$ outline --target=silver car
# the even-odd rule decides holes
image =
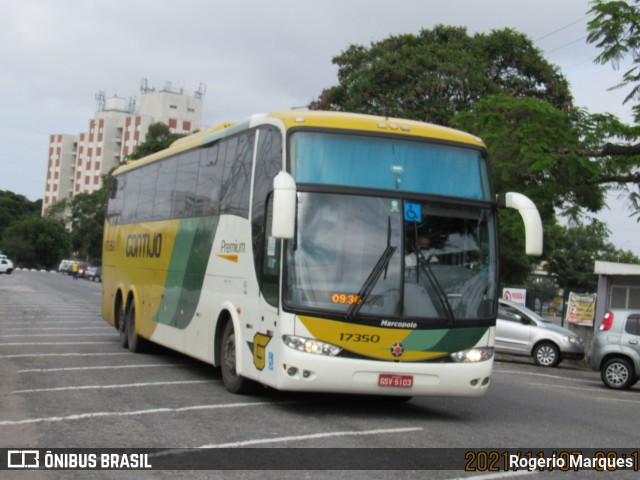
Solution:
[[[636,383],[640,374],[640,310],[610,310],[605,316],[594,337],[588,357],[588,362],[591,369],[600,371],[602,380],[605,386],[615,389],[628,389]]]
[[[556,367],[561,360],[580,360],[584,358],[584,343],[581,337],[568,329],[555,325],[524,306],[505,300],[500,299],[499,304],[498,316],[496,324],[495,352],[516,355],[531,356],[537,365],[544,367]]]

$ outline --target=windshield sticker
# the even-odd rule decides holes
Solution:
[[[405,221],[414,222],[422,221],[421,220],[422,215],[421,210],[422,205],[418,203],[412,203],[406,202],[404,205],[404,217]]]

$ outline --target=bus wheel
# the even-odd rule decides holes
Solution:
[[[120,302],[116,306],[117,329],[118,329],[120,345],[124,348],[128,348],[128,339],[126,325],[126,316],[123,308]]]
[[[126,327],[126,333],[129,350],[134,353],[141,353],[145,351],[147,346],[147,341],[136,333],[135,316],[135,303],[132,301],[127,310],[125,323]]]
[[[223,333],[221,348],[221,371],[223,383],[229,392],[237,394],[245,394],[250,393],[255,390],[256,385],[254,382],[243,377],[236,372],[236,357],[235,336],[233,322],[228,320]]]

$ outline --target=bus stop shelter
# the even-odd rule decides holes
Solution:
[[[608,309],[640,309],[640,265],[600,261],[596,261],[595,266],[594,273],[598,275],[598,282],[595,325],[596,329]]]

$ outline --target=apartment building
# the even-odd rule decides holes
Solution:
[[[191,133],[202,128],[202,110],[204,91],[202,84],[193,95],[186,95],[183,89],[173,89],[169,81],[160,89],[150,88],[144,79],[141,86],[139,99],[132,98],[128,100],[117,96],[106,98],[103,91],[95,95],[99,106],[94,117],[88,121],[88,130],[75,135],[63,134],[50,134],[45,191],[43,197],[42,214],[44,215],[48,208],[64,198],[71,198],[78,193],[91,193],[100,188],[102,184],[102,176],[127,159],[145,139],[150,125],[159,122],[167,124],[174,133]]]

